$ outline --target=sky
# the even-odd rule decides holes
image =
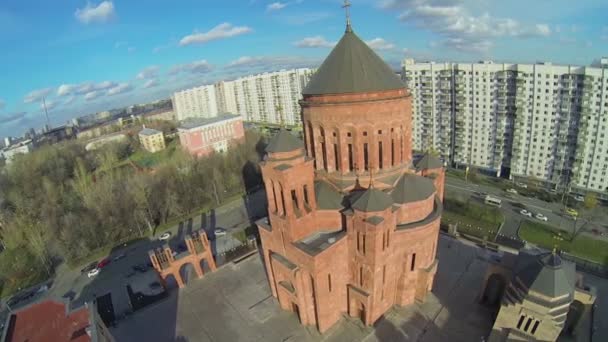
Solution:
[[[44,96],[52,126],[62,124],[71,118],[114,108],[168,97],[177,90],[240,76],[285,68],[318,66],[344,32],[345,14],[341,0],[197,0],[52,0],[0,0],[0,136],[20,136],[28,127],[39,128],[45,123],[42,101]],[[404,57],[420,60],[521,62],[549,61],[558,64],[588,65],[602,56],[608,56],[608,2],[604,0],[352,0],[350,10],[354,31],[390,64],[397,68]]]

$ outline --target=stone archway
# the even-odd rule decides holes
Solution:
[[[166,274],[168,275],[165,275],[163,280],[165,289],[166,290],[178,289],[179,287],[179,283],[175,275],[171,274]]]
[[[481,303],[490,306],[495,306],[499,305],[503,294],[506,287],[506,280],[502,274],[495,273],[490,275],[487,281],[480,300]]]
[[[178,272],[184,284],[188,284],[191,280],[198,278],[197,277],[196,271],[194,265],[190,263],[183,263],[185,264],[181,265]]]

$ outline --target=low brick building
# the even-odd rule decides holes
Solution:
[[[244,129],[241,116],[232,114],[226,114],[207,119],[203,118],[189,118],[181,122],[178,131],[181,146],[190,154],[199,157],[207,155],[214,151],[221,152],[226,151],[232,142],[244,140]]]
[[[437,268],[436,252],[444,186],[444,170],[441,162],[430,155],[413,164],[411,148],[411,95],[392,70],[347,26],[346,32],[305,88],[301,102],[305,144],[283,129],[271,139],[266,149],[267,155],[261,166],[268,199],[269,216],[257,221],[262,242],[264,259],[271,290],[283,309],[296,312],[302,324],[316,326],[321,333],[330,328],[345,314],[359,318],[365,325],[371,325],[395,304],[403,306],[423,301],[431,289]]]
[[[144,149],[149,152],[154,153],[165,149],[166,146],[163,132],[158,130],[143,127],[145,128],[138,134],[140,142]]]

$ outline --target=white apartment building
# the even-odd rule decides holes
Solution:
[[[177,92],[173,94],[172,99],[173,106],[177,120],[181,121],[187,118],[194,117],[210,118],[218,115],[218,104],[214,85],[205,85],[194,88],[192,88]]]
[[[549,64],[499,64],[490,62],[468,63],[417,63],[410,58],[403,61],[403,78],[413,94],[413,130],[414,148],[421,151],[434,149],[455,165],[472,165],[494,173],[498,176],[535,178],[557,187],[567,186],[608,194],[608,62],[595,67],[561,66]]]
[[[224,88],[218,92],[223,94],[221,107],[227,108],[227,112],[237,113],[243,116],[245,121],[274,124],[297,125],[301,124],[299,101],[303,90],[314,71],[306,68],[284,70],[243,77],[236,80],[218,83]],[[231,112],[232,107],[237,109]]]

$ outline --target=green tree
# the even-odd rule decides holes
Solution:
[[[584,200],[584,204],[585,208],[591,210],[597,207],[598,201],[597,196],[596,194],[592,192],[589,192],[585,195]]]

